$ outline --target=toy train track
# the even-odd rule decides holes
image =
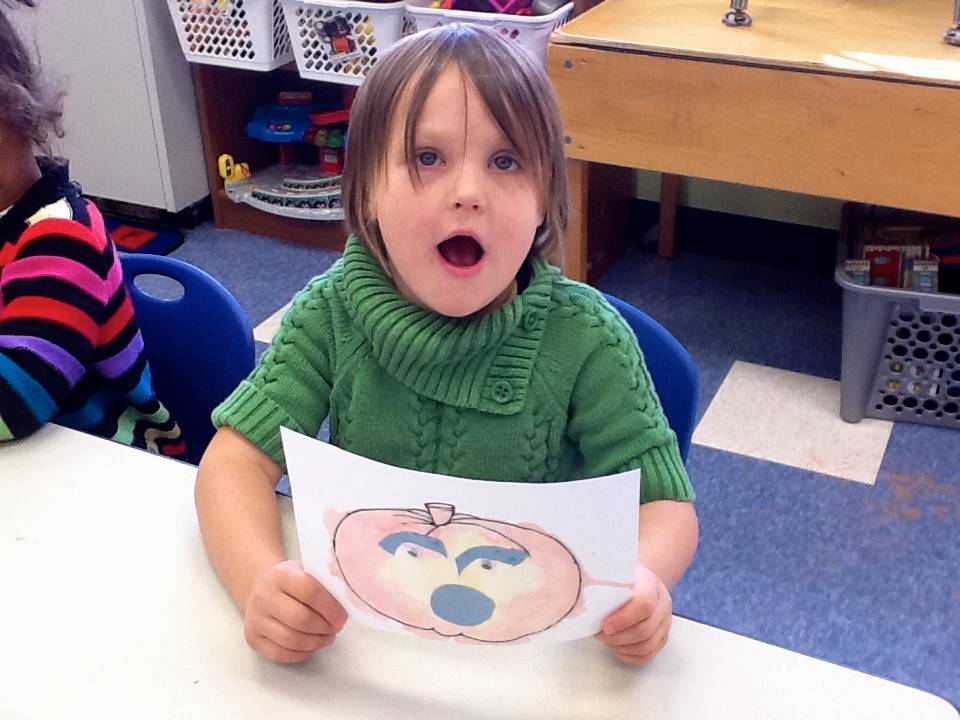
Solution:
[[[263,211],[284,216],[324,221],[338,221],[343,219],[341,192],[341,176],[317,176],[315,168],[288,166],[272,167],[256,173],[251,177],[242,181],[226,183],[225,188],[228,196],[235,202],[244,203]]]
[[[319,191],[334,188],[339,194],[340,176],[335,177],[314,179],[312,180],[296,178],[284,178],[280,185],[285,189],[295,191]]]
[[[250,194],[251,199],[276,206],[291,208],[334,209],[342,207],[339,187],[334,192],[322,195],[292,195],[260,189],[253,189]]]

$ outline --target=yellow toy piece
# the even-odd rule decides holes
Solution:
[[[228,0],[194,0],[190,7],[190,11],[194,13],[202,13],[214,7],[221,13],[226,12]]]
[[[218,162],[219,175],[223,178],[225,182],[236,182],[248,179],[252,176],[248,163],[235,163],[234,158],[227,153],[219,155]]]

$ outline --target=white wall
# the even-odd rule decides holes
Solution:
[[[21,7],[11,15],[27,45],[38,48],[46,76],[61,82],[67,93],[64,105],[66,137],[53,148],[69,160],[72,173],[87,194],[176,212],[203,198],[208,192],[199,125],[190,70],[182,54],[165,1],[156,0],[42,0],[36,10]]]

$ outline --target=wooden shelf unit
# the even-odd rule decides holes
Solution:
[[[293,64],[271,72],[260,72],[194,63],[193,73],[203,139],[204,154],[215,220],[217,227],[241,230],[285,240],[339,251],[343,249],[346,236],[345,223],[304,220],[271,214],[244,204],[234,203],[225,193],[218,169],[218,157],[223,153],[230,153],[237,162],[248,162],[253,172],[276,163],[279,151],[276,146],[247,137],[245,128],[256,106],[275,102],[278,92],[285,90],[310,90],[320,99],[335,97],[338,87],[301,79]]]

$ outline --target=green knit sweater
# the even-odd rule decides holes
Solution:
[[[514,300],[488,315],[452,319],[422,309],[402,297],[371,254],[356,239],[350,239],[341,260],[297,295],[274,341],[253,373],[213,412],[214,423],[233,427],[285,468],[279,432],[281,425],[313,437],[329,413],[332,443],[351,452],[396,466],[475,479],[533,482],[550,482],[599,476],[636,468],[642,470],[642,500],[692,500],[693,495],[673,431],[669,428],[631,329],[596,290],[562,277],[556,268],[534,259],[529,284]]]

